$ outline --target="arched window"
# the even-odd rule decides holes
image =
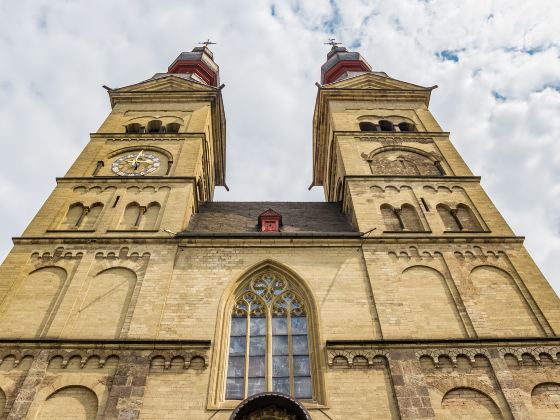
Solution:
[[[121,228],[128,229],[139,226],[141,215],[141,208],[139,204],[134,201],[126,206],[121,223]]]
[[[404,229],[411,231],[425,231],[421,221],[416,209],[412,205],[408,204],[403,204],[401,208],[400,216],[402,220],[402,224],[404,225]]]
[[[82,224],[84,229],[93,229],[95,225],[103,207],[103,203],[95,203],[90,206],[85,215],[83,219],[83,223]]]
[[[416,131],[415,128],[414,124],[407,122],[402,122],[398,124],[399,130],[402,132],[409,132]]]
[[[307,308],[302,298],[286,278],[273,271],[266,271],[253,277],[246,287],[238,293],[232,311],[226,385],[226,400],[241,400],[260,392],[273,391],[290,395],[297,399],[313,399],[309,349]]]
[[[475,215],[470,208],[470,207],[464,204],[459,204],[455,210],[446,205],[442,204],[438,204],[436,207],[439,214],[447,231],[479,231],[483,230]]]
[[[170,123],[166,125],[166,132],[169,133],[178,133],[180,128],[180,124],[176,123]]]
[[[394,131],[394,126],[392,122],[387,120],[380,120],[379,122],[379,126],[382,132],[383,131]]]
[[[474,231],[478,231],[482,230],[482,228],[476,217],[473,213],[469,206],[462,204],[458,204],[456,212],[456,216],[463,230]]]
[[[65,218],[64,222],[65,228],[75,228],[79,227],[82,221],[84,214],[85,208],[82,203],[75,203],[70,206]]]
[[[374,123],[370,122],[360,122],[359,125],[361,131],[371,132],[372,131],[378,131],[377,128],[377,127]]]
[[[132,123],[127,125],[126,126],[126,133],[134,134],[143,133],[144,133],[145,129],[145,128],[138,123]]]
[[[460,231],[461,228],[455,215],[453,214],[454,212],[450,207],[444,204],[437,204],[436,208],[445,228],[445,230],[450,231]]]
[[[384,222],[386,226],[386,231],[394,232],[406,230],[407,231],[420,232],[425,230],[417,211],[411,204],[404,204],[399,208],[394,208],[388,204],[383,204],[381,207],[381,211]]]
[[[403,226],[396,210],[389,204],[383,204],[380,209],[385,226],[387,231],[402,231]]]
[[[153,120],[148,123],[147,127],[148,133],[157,133],[164,132],[165,130],[162,124],[162,121],[158,120]]]
[[[141,225],[143,229],[152,230],[156,228],[157,221],[160,210],[160,204],[156,202],[152,202],[146,207],[146,211],[142,217],[142,221]]]

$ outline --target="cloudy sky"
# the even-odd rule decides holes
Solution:
[[[10,237],[19,235],[55,186],[54,177],[63,175],[111,108],[102,85],[117,87],[140,81],[167,68],[180,51],[187,51],[209,36],[218,44],[212,47],[221,70],[228,127],[227,181],[231,191],[218,190],[218,200],[322,200],[321,188],[307,192],[311,179],[311,125],[316,86],[328,47],[324,43],[330,36],[361,52],[375,70],[386,71],[391,77],[426,86],[439,85],[432,97],[431,109],[443,128],[451,132],[454,143],[517,234],[527,236],[526,246],[556,290],[560,291],[560,35],[560,4],[557,0],[509,1],[452,0],[304,1],[108,1],[63,1],[21,0],[0,2],[0,116],[2,155],[0,175],[0,259],[6,255],[11,246]]]

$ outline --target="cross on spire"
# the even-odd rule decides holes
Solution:
[[[203,42],[199,42],[200,45],[204,45],[207,49],[208,47],[208,45],[214,45],[217,43],[210,41],[210,38],[207,39],[207,40]]]
[[[330,46],[335,47],[336,45],[340,45],[342,43],[338,42],[335,42],[335,38],[328,38],[329,42],[325,43],[325,45],[332,45]]]

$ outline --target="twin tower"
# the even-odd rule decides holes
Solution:
[[[560,307],[558,299],[522,245],[524,238],[514,235],[428,109],[432,89],[396,80],[371,68],[360,54],[334,45],[322,67],[313,122],[313,184],[324,188],[325,202],[213,202],[214,188],[225,185],[225,116],[218,67],[206,45],[180,55],[167,70],[139,83],[109,91],[111,112],[21,236],[14,239],[14,246],[0,269],[0,419],[249,419],[560,419]]]

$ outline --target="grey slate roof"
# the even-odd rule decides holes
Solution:
[[[350,232],[355,232],[345,215],[340,212],[340,207],[337,203],[314,202],[211,202],[200,205],[199,212],[192,217],[186,232],[213,233],[256,233],[258,215],[270,208],[282,215],[282,223],[281,232],[339,233]]]

